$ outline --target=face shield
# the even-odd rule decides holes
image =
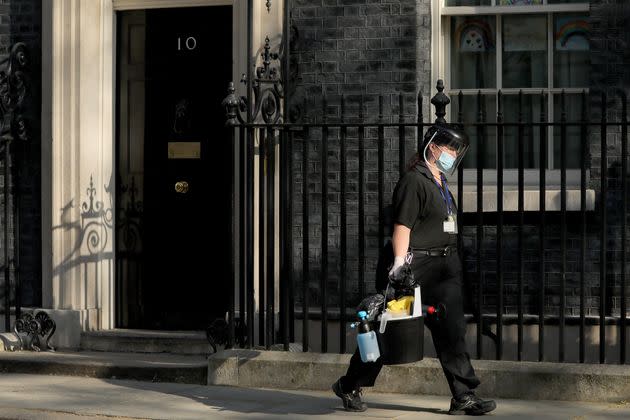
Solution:
[[[429,163],[427,158],[431,148],[437,156],[434,165],[443,173],[449,176],[454,174],[469,147],[469,140],[467,135],[462,131],[441,125],[433,125],[427,132],[425,136],[424,153],[425,162]],[[431,147],[432,143],[435,147]]]

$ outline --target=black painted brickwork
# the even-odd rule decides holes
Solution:
[[[295,93],[292,97],[292,107],[300,116],[306,104],[309,121],[321,121],[325,111],[328,121],[339,121],[341,114],[341,94],[346,98],[346,116],[358,121],[360,100],[364,102],[363,113],[365,120],[374,121],[379,117],[379,96],[383,95],[383,120],[392,122],[399,121],[399,95],[403,97],[403,113],[407,121],[416,121],[417,92],[423,92],[424,112],[428,121],[430,82],[430,0],[293,0],[292,23],[298,31],[292,52],[298,77],[294,82]],[[311,280],[309,289],[312,303],[320,301],[321,223],[321,131],[313,130],[308,152],[310,165],[307,183],[311,205],[310,216],[310,242]],[[366,237],[365,292],[373,291],[376,252],[378,248],[377,153],[377,129],[367,129],[365,133],[365,231]],[[330,142],[328,156],[329,204],[327,210],[328,215],[329,271],[326,277],[331,302],[338,302],[340,219],[340,187],[338,129],[329,133]],[[346,273],[348,298],[352,303],[358,296],[358,132],[351,128],[348,132],[347,201],[348,252]],[[301,273],[302,253],[302,152],[304,143],[299,141],[295,150],[293,171],[296,183],[294,250],[296,273]],[[398,178],[398,129],[388,130],[385,134],[385,185],[386,204],[390,201],[391,193]],[[405,151],[410,158],[415,142],[415,130],[408,130]],[[322,105],[322,98],[326,99],[326,111]]]
[[[418,91],[425,92],[425,104],[428,97],[430,82],[430,0],[294,0],[292,4],[292,25],[298,30],[293,53],[299,78],[293,82],[296,90],[292,98],[293,106],[301,106],[306,98],[308,108],[316,107],[317,118],[321,117],[320,99],[325,96],[329,103],[328,116],[339,116],[339,99],[342,94],[347,95],[350,104],[356,106],[359,96],[363,97],[369,114],[376,114],[376,99],[379,94],[385,94],[385,116],[397,115],[398,93],[408,94],[407,113],[415,115],[415,96]]]

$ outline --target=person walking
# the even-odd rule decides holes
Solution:
[[[496,408],[496,401],[480,399],[473,390],[481,383],[474,372],[465,344],[466,324],[464,317],[461,262],[457,251],[457,209],[445,176],[453,174],[462,160],[469,146],[469,139],[464,132],[450,125],[437,124],[429,128],[423,139],[423,144],[406,174],[397,182],[392,198],[394,222],[392,240],[394,262],[389,272],[389,277],[395,277],[404,264],[408,253],[412,253],[411,268],[415,279],[420,285],[424,304],[435,305],[443,302],[447,309],[447,317],[428,318],[424,321],[431,332],[434,346],[452,395],[449,414],[461,414],[478,415],[488,413]],[[358,348],[353,355],[346,373],[332,385],[333,392],[341,398],[345,409],[349,411],[366,411],[367,405],[361,398],[361,387],[372,387],[383,365],[380,358],[374,362],[362,362]]]

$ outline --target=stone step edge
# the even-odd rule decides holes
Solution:
[[[472,364],[482,384],[477,389],[478,395],[491,398],[512,398],[532,400],[554,400],[612,402],[628,401],[630,397],[630,365],[600,365],[565,363],[473,360]],[[266,351],[233,349],[221,351],[208,358],[208,385],[317,390],[330,390],[330,385],[346,372],[351,355]],[[384,366],[373,388],[373,392],[437,395],[451,395],[438,359],[426,358],[421,361],[409,364]]]
[[[190,354],[199,355],[206,355],[211,353],[211,346],[207,341],[203,342],[191,341],[178,341],[174,340],[170,341],[147,339],[140,339],[133,337],[122,337],[114,340],[110,337],[91,337],[89,338],[82,338],[80,342],[80,349],[90,351],[105,351],[128,352],[155,353]],[[143,351],[138,350],[143,348],[147,349]]]
[[[0,373],[15,373],[88,377],[107,379],[126,379],[142,381],[180,383],[202,385],[207,385],[207,363],[171,363],[167,364],[161,363],[151,363],[143,361],[126,360],[122,363],[115,361],[107,361],[102,358],[87,358],[80,360],[63,357],[56,358],[54,353],[36,353],[28,354],[24,352],[2,352],[0,358]],[[102,353],[105,358],[107,353]]]
[[[188,355],[207,355],[212,352],[212,348],[208,341],[205,337],[197,336],[192,336],[189,334],[163,336],[157,335],[137,334],[124,332],[120,333],[104,332],[89,332],[81,334],[79,349],[87,351],[122,352],[137,353],[166,353]]]
[[[113,338],[111,337],[148,339],[171,340],[203,341],[207,342],[205,331],[176,331],[154,330],[126,329],[116,328],[115,329],[103,330],[87,331],[81,332],[81,336],[92,337],[104,337]]]

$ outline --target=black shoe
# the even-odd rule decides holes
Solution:
[[[332,389],[337,396],[342,399],[343,405],[346,411],[359,412],[364,412],[367,408],[367,404],[361,401],[361,389],[355,390],[349,393],[344,393],[342,390],[340,380],[339,380],[332,385]]]
[[[466,394],[459,399],[452,398],[449,413],[450,415],[460,415],[464,414],[471,415],[483,415],[496,409],[496,402],[492,400],[483,400],[475,395],[474,393]]]

